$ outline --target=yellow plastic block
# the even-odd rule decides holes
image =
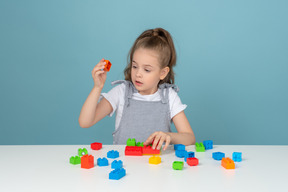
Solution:
[[[160,164],[161,162],[161,157],[157,156],[153,156],[149,158],[149,164]]]

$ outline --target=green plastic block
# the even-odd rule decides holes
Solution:
[[[143,142],[137,142],[136,146],[139,146],[144,147],[144,146]]]
[[[174,161],[173,164],[173,169],[176,170],[182,170],[184,165],[184,162],[180,161]]]
[[[196,141],[195,146],[196,152],[205,152],[205,148],[203,144],[204,143],[197,143]]]
[[[78,150],[78,154],[80,157],[84,155],[88,154],[88,152],[86,148],[81,149],[80,147]]]
[[[81,164],[81,158],[78,156],[74,156],[76,157],[73,156],[71,157],[70,158],[70,163],[74,165]]]
[[[136,146],[136,142],[135,138],[131,139],[130,137],[127,141],[127,146]]]

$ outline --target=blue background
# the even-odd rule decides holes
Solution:
[[[78,1],[72,0],[32,1],[0,0],[0,7],[0,89],[0,144],[88,144],[95,141],[112,144],[112,133],[114,129],[115,117],[107,117],[89,129],[79,128],[78,119],[81,108],[93,85],[91,71],[101,58],[109,59],[112,64],[103,92],[111,90],[111,81],[123,78],[123,71],[126,65],[128,51],[139,34],[149,28],[162,27],[168,30],[173,36],[178,56],[176,70],[176,83],[180,88],[179,96],[188,107],[185,112],[195,133],[198,143],[211,138],[215,144],[288,144],[288,74],[288,22],[287,1],[249,0],[234,1],[228,0],[157,1],[153,0],[138,1],[132,0],[119,1],[115,0],[96,1],[90,0]]]

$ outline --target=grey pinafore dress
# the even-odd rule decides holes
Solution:
[[[144,101],[132,99],[132,94],[138,92],[134,86],[132,82],[120,80],[112,82],[112,85],[123,83],[125,84],[125,101],[123,109],[122,117],[118,128],[113,134],[113,138],[114,144],[126,144],[127,138],[135,138],[137,142],[144,142],[150,135],[156,131],[171,132],[171,126],[170,128],[171,120],[170,116],[169,97],[169,87],[172,87],[178,93],[178,89],[175,85],[169,84],[163,84],[159,85],[161,101]]]

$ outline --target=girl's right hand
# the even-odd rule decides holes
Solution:
[[[99,88],[101,88],[102,89],[105,83],[107,75],[107,72],[103,70],[105,66],[106,62],[105,63],[104,59],[105,58],[101,59],[99,63],[93,68],[92,73],[92,77],[94,81],[94,87]]]

